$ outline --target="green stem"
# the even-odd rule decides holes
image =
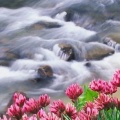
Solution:
[[[107,111],[106,110],[102,110],[102,114],[103,114],[105,120],[108,120],[107,115]]]

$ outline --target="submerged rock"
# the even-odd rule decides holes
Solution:
[[[45,66],[41,66],[38,70],[38,74],[43,78],[49,77],[53,77],[53,71],[51,67],[47,65],[43,65]]]
[[[37,71],[37,78],[36,76],[35,81],[39,82],[40,81],[45,80],[49,80],[49,79],[53,78],[53,72],[52,68],[48,65],[42,65],[44,66],[40,66]],[[44,82],[45,81],[43,81],[43,82]]]
[[[10,63],[10,62],[19,58],[19,55],[14,52],[10,51],[10,49],[9,48],[1,47],[0,50],[0,65],[4,66],[8,66]]]
[[[107,21],[103,23],[100,27],[100,29],[98,33],[97,32],[98,36],[105,38],[108,37],[114,40],[115,42],[120,43],[120,21],[111,20],[107,20]]]

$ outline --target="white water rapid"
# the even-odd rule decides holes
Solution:
[[[113,54],[113,53],[106,56],[107,57],[100,56],[100,59],[95,58],[97,53],[97,56],[103,52],[95,47],[96,45],[91,46],[87,45],[92,42],[96,44],[96,43],[100,43],[101,45],[105,44],[101,41],[106,37],[110,37],[114,40],[120,43],[119,35],[120,31],[120,26],[119,22],[120,18],[119,14],[118,14],[120,10],[118,4],[120,4],[119,0],[98,0],[102,2],[94,2],[94,0],[91,0],[94,4],[90,4],[90,0],[75,0],[76,1],[68,0],[38,0],[36,1],[29,1],[22,6],[17,7],[13,8],[4,5],[0,7],[0,112],[4,111],[5,107],[15,91],[21,91],[26,93],[30,97],[37,97],[42,94],[46,93],[52,96],[60,97],[64,94],[64,90],[72,83],[78,83],[82,85],[89,82],[94,79],[103,79],[107,80],[111,79],[113,74],[115,70],[120,69],[120,55],[119,50]],[[60,48],[54,47],[53,43],[57,44],[58,43],[53,41],[61,40],[64,44],[69,43],[76,49],[74,51],[77,57],[75,58],[83,58],[81,59],[71,59],[70,61],[66,61],[67,55],[59,52]],[[48,66],[52,69],[53,73],[52,78],[42,79],[42,74],[38,75],[38,69],[42,66]],[[110,44],[102,51],[104,52],[108,52],[113,49]],[[105,24],[106,24],[106,20],[109,25],[105,27],[100,27]],[[89,52],[89,56],[86,57],[86,53],[83,49]],[[93,59],[85,59],[91,57],[92,55]],[[113,25],[111,21],[115,21]],[[119,23],[116,25],[116,20]],[[82,48],[83,51],[78,51]],[[98,52],[94,54],[95,51]],[[113,6],[113,8],[110,7]],[[68,42],[65,41],[68,40]]]

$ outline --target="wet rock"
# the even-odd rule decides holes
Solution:
[[[108,37],[115,41],[115,42],[120,43],[120,22],[115,20],[108,20],[102,24],[100,28],[100,32],[99,30],[98,35],[102,37],[103,38]]]
[[[48,65],[42,65],[44,66],[40,66],[37,71],[37,75],[35,79],[35,81],[40,82],[38,81],[44,80],[48,80],[53,78],[53,72],[52,68]]]
[[[6,55],[8,60],[13,60],[18,58],[18,55],[15,54],[10,52],[7,52]]]
[[[27,30],[31,29],[32,30],[41,30],[45,28],[45,26],[41,24],[37,23],[34,24],[26,28]]]
[[[9,61],[7,60],[0,60],[0,65],[3,66],[8,66],[9,65]]]
[[[5,66],[9,65],[9,60],[8,62],[7,57],[5,53],[8,49],[1,47],[0,48],[0,65]]]
[[[119,33],[115,32],[117,33],[114,33],[107,36],[109,37],[118,43],[120,43],[120,31]]]
[[[107,45],[113,47],[111,48],[115,48],[115,46],[117,43],[110,38],[105,38],[103,41],[103,43]]]
[[[0,65],[4,66],[8,66],[9,65],[11,61],[15,60],[20,57],[14,52],[10,51],[10,49],[8,48],[0,47]]]
[[[101,43],[93,42],[89,43],[91,44],[86,44],[85,47],[86,49],[84,55],[85,53],[85,59],[87,60],[98,59],[96,60],[101,59],[102,59],[102,58],[110,55],[114,53],[115,52],[113,48],[108,46]]]
[[[73,48],[70,44],[60,43],[61,44],[56,44],[53,48],[53,50],[58,57],[61,57],[59,58],[67,61],[75,59],[74,58],[74,52]]]
[[[28,27],[27,28],[27,29],[36,30],[41,30],[47,28],[55,28],[62,27],[60,26],[62,25],[57,22],[52,22],[44,21],[40,21],[36,23],[35,23],[32,25]]]
[[[90,67],[91,65],[91,63],[90,62],[86,62],[84,65],[87,67]]]
[[[53,71],[51,67],[47,65],[43,66],[41,66],[38,70],[38,74],[39,74],[44,78],[48,77],[52,77],[53,75]]]
[[[105,38],[103,41],[103,43],[115,49],[116,52],[120,52],[120,44],[114,41],[113,39],[109,38]]]

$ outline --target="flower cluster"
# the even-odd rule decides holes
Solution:
[[[89,85],[90,88],[95,91],[102,93],[108,94],[112,94],[116,92],[117,90],[117,86],[114,85],[114,81],[106,82],[108,81],[98,80],[93,80]]]
[[[2,115],[4,116],[0,118],[0,120],[107,120],[108,117],[109,119],[110,120],[119,120],[120,118],[120,101],[119,99],[112,96],[112,94],[116,92],[117,91],[117,87],[120,87],[120,70],[118,70],[114,75],[112,79],[113,80],[107,81],[109,82],[102,80],[94,80],[90,82],[89,87],[87,90],[91,91],[89,95],[84,93],[86,91],[78,84],[73,84],[68,87],[65,92],[66,95],[70,98],[72,102],[70,103],[64,104],[64,103],[61,99],[52,102],[51,104],[50,102],[50,98],[47,94],[41,95],[38,99],[32,98],[27,98],[23,93],[19,92],[14,93],[13,98],[13,100],[11,104],[8,108],[6,112],[6,115]],[[97,92],[97,97],[94,96],[94,94],[91,94],[92,92],[95,93]],[[92,96],[92,99],[87,99],[90,97],[88,96]],[[48,107],[49,105],[49,109],[46,110],[45,108]],[[115,116],[113,114],[114,112]]]

